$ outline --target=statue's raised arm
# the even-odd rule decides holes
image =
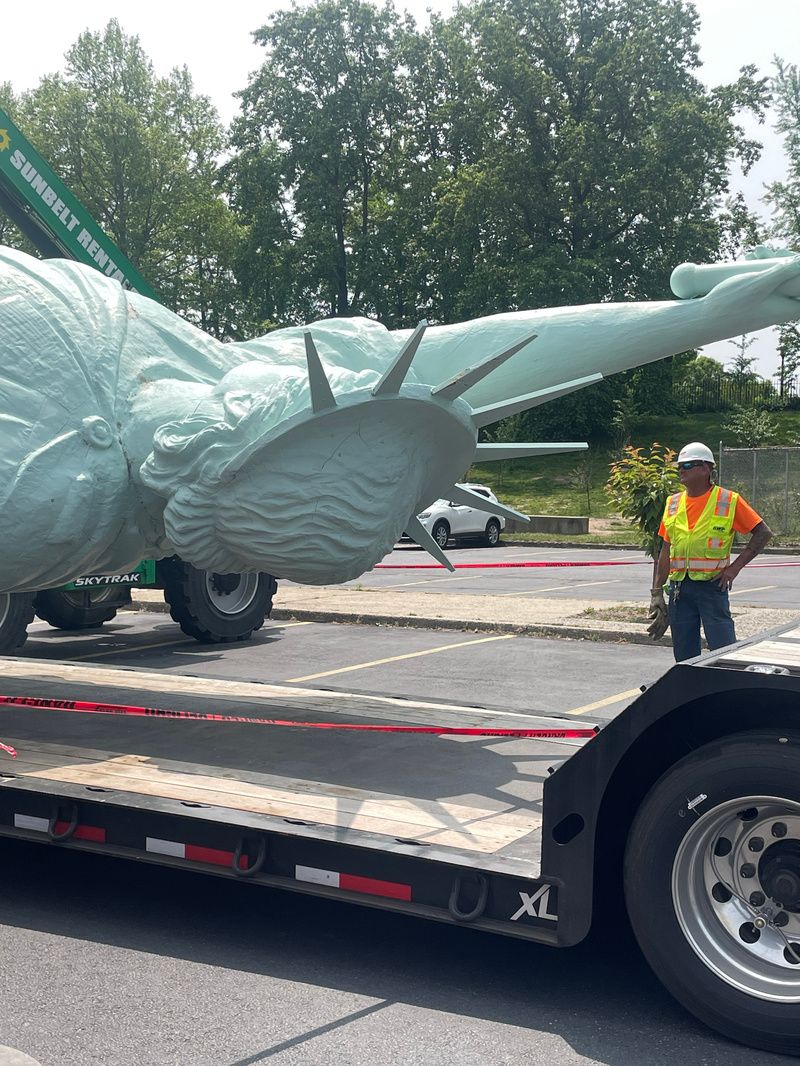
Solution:
[[[478,446],[479,427],[573,391],[605,376],[691,348],[800,317],[800,257],[729,266],[729,276],[695,299],[655,303],[604,304],[502,314],[455,325],[392,333],[366,319],[339,319],[279,331],[245,344],[221,344],[155,303],[76,263],[38,260],[0,248],[0,525],[5,550],[0,560],[0,592],[53,587],[83,573],[124,571],[143,558],[177,554],[197,567],[222,572],[261,571],[311,584],[347,580],[372,567],[406,529],[444,560],[414,516],[436,497],[465,495],[452,487],[474,459],[580,448],[578,444]]]

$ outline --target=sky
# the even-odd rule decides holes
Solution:
[[[112,16],[118,18],[125,32],[138,35],[158,74],[185,64],[191,72],[197,91],[210,97],[224,122],[229,122],[239,106],[233,94],[246,86],[249,74],[259,66],[264,52],[252,42],[251,33],[268,19],[270,13],[289,6],[289,0],[229,0],[222,6],[188,5],[157,0],[139,0],[126,6],[117,0],[39,0],[35,3],[14,3],[4,17],[4,44],[0,80],[9,80],[17,92],[34,87],[42,76],[63,69],[63,54],[84,29],[100,30]],[[743,64],[754,63],[762,74],[771,74],[775,54],[790,63],[800,63],[800,0],[694,0],[700,19],[699,46],[703,65],[699,74],[710,86],[734,80]],[[742,190],[750,205],[766,216],[766,209],[759,203],[765,184],[784,177],[785,165],[780,139],[768,124],[760,127],[751,122],[746,129],[764,144],[763,158],[746,177],[737,172],[732,177],[733,190]],[[777,366],[773,331],[762,331],[750,353],[758,356],[757,372],[768,377]],[[395,7],[407,10],[419,22],[426,21],[428,10],[449,14],[454,5],[450,0],[395,0]],[[726,363],[733,357],[733,347],[723,342],[706,347],[704,353]]]

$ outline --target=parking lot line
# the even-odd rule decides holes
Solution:
[[[513,633],[475,639],[393,656],[380,659],[287,679],[285,683],[296,683],[309,681],[409,659],[448,651],[454,649],[491,642],[516,638]]]
[[[407,587],[418,585],[425,585],[442,582],[447,582],[475,580],[484,575],[463,575],[450,574],[441,578],[424,579],[415,581],[395,583],[383,586],[377,586],[382,589],[387,588]]]
[[[773,589],[779,587],[776,585],[769,585],[765,586],[750,588],[739,589],[735,591],[731,591],[729,595],[735,595],[758,592]]]
[[[569,710],[563,713],[570,715],[577,715],[582,714],[611,705],[638,696],[641,692],[641,688],[634,688],[592,703],[588,704]]]
[[[580,583],[568,585],[561,585],[522,591],[497,593],[496,595],[504,596],[519,595],[533,595],[551,591],[569,591],[577,588],[581,588],[612,583],[616,583],[618,579],[607,579],[597,581]]]

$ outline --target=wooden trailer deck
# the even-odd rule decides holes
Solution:
[[[107,716],[4,706],[0,711],[0,739],[18,749],[17,760],[2,759],[0,785],[71,799],[91,793],[91,799],[188,815],[194,809],[205,818],[341,842],[382,849],[533,878],[539,875],[542,792],[549,766],[566,758],[580,741],[343,732],[234,723]],[[514,728],[575,724],[555,717],[508,714],[492,710],[308,689],[9,658],[0,666],[0,694],[122,703],[195,712],[292,720]]]

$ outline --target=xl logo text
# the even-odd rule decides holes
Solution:
[[[525,916],[554,921],[558,920],[557,915],[549,912],[549,901],[551,886],[543,885],[532,894],[520,891],[519,893],[521,904],[519,908],[511,917],[510,921],[516,921]]]

